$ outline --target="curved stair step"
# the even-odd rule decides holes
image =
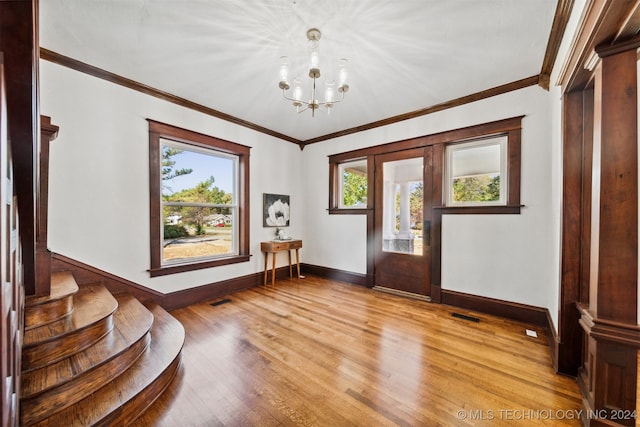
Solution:
[[[54,413],[72,405],[107,383],[130,367],[148,347],[150,340],[150,332],[154,319],[152,313],[136,299],[129,295],[124,294],[116,296],[118,308],[114,315],[114,327],[111,332],[91,347],[53,364],[23,374],[21,386],[21,421],[24,426],[30,425],[49,416]]]
[[[42,367],[55,362],[87,348],[106,335],[113,328],[113,314],[117,308],[117,301],[109,291],[102,285],[88,285],[80,288],[74,297],[74,310],[66,317],[44,325],[25,330],[23,343],[22,362],[23,372]]]
[[[181,323],[159,306],[151,304],[147,305],[155,318],[151,331],[151,342],[149,347],[131,367],[106,385],[75,404],[34,425],[46,427],[79,425],[86,426],[98,425],[102,426],[127,425],[134,420],[158,398],[175,377],[181,362],[181,352],[184,342],[185,332]]]
[[[73,297],[79,291],[78,286],[71,273],[64,271],[52,273],[51,278],[51,288],[50,295],[38,297],[27,297],[25,300],[25,329],[27,330],[62,318],[70,314],[73,309]]]

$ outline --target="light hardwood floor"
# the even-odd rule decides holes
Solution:
[[[171,313],[184,324],[186,335],[182,367],[176,379],[161,398],[136,421],[135,426],[356,426],[579,425],[580,395],[575,379],[554,374],[544,330],[524,324],[448,306],[408,299],[348,284],[308,276],[305,279],[277,280],[275,289],[256,288],[227,296],[230,302],[214,306],[207,302],[176,310]],[[478,323],[453,317],[452,311],[480,318]],[[526,328],[536,330],[538,338],[526,337]]]

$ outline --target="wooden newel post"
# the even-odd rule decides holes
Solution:
[[[594,90],[594,120],[591,231],[591,250],[589,304],[579,304],[580,323],[585,333],[583,362],[578,379],[583,396],[586,425],[635,425],[637,370],[637,356],[640,345],[640,329],[638,325],[638,198],[637,45],[625,46],[616,45],[596,49],[600,59],[595,71]]]

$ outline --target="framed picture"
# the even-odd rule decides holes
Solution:
[[[282,195],[263,193],[263,227],[285,227],[290,225],[290,195]]]

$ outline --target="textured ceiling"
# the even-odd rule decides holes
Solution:
[[[421,109],[540,74],[556,8],[556,0],[324,0],[47,0],[40,2],[40,46],[46,49],[298,140],[304,141]],[[323,32],[320,44],[322,78],[333,74],[335,62],[341,57],[349,60],[349,91],[344,102],[336,105],[329,116],[323,112],[297,114],[290,102],[284,100],[278,85],[279,58],[285,55],[302,66],[307,56],[306,30],[315,26]],[[307,94],[311,80],[300,70]]]

